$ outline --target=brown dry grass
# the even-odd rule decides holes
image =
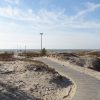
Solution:
[[[40,57],[40,53],[36,52],[24,52],[17,54],[20,56],[24,56],[28,58],[36,57]]]
[[[81,52],[71,53],[61,53],[51,55],[54,57],[56,56],[57,59],[67,61],[72,64],[78,65],[78,66],[90,68],[97,71],[100,71],[100,51],[79,51]]]
[[[11,61],[15,60],[14,57],[14,53],[13,53],[3,52],[5,53],[1,53],[0,56],[0,60],[3,61]]]
[[[100,57],[100,51],[81,51],[83,52],[78,52],[77,55],[80,56],[87,56],[85,55],[91,56]]]

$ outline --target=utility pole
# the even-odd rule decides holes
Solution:
[[[42,50],[42,37],[43,33],[40,33],[41,37],[41,52]]]
[[[26,44],[25,46],[25,54],[26,52]]]
[[[17,48],[16,52],[18,53],[18,45],[17,43]]]

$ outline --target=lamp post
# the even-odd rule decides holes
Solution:
[[[26,52],[26,44],[25,46],[25,54]]]
[[[41,52],[42,50],[42,37],[43,33],[40,33],[41,37]]]

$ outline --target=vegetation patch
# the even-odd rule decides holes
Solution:
[[[14,61],[15,60],[13,51],[12,53],[4,52],[5,53],[0,53],[0,61]]]
[[[27,58],[38,57],[40,57],[40,53],[36,52],[21,52],[23,53],[19,53],[18,56],[23,56]]]
[[[100,55],[100,52],[99,51],[95,52],[97,51],[90,51],[92,52],[86,51],[80,51],[82,52],[70,53],[61,53],[53,54],[52,56],[52,54],[48,56],[54,57],[58,59],[70,62],[72,64],[73,64],[83,67],[90,68],[97,71],[100,71],[100,57],[99,59]]]

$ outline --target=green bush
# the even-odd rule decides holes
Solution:
[[[41,56],[46,56],[47,54],[47,52],[45,48],[44,47],[41,51]]]

